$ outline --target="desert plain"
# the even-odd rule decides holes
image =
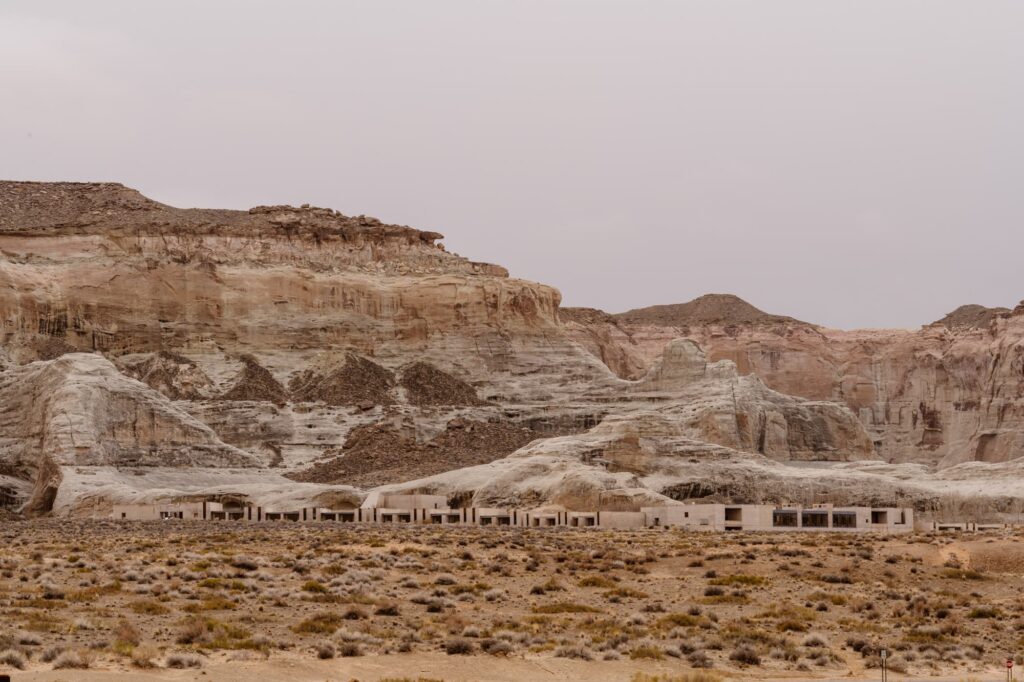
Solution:
[[[448,680],[578,679],[640,681],[879,679],[880,651],[887,648],[890,679],[1001,679],[1007,655],[1016,658],[1024,631],[1024,533],[1007,529],[968,536],[928,533],[906,535],[702,533],[675,530],[505,529],[470,527],[393,527],[287,523],[257,524],[38,520],[4,524],[0,573],[0,664],[19,680]]]

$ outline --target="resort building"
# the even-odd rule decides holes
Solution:
[[[265,508],[236,501],[127,505],[115,505],[112,514],[114,519],[135,520],[186,519],[294,522],[316,521],[340,523],[462,525],[497,526],[529,528],[581,528],[618,529],[672,527],[714,532],[751,531],[904,532],[914,530],[913,509],[892,507],[838,507],[826,504],[808,507],[779,505],[680,504],[646,507],[638,511],[570,511],[548,508],[529,510],[500,507],[449,508],[445,495],[376,494],[367,497],[361,507],[344,509],[305,507],[294,509]],[[978,530],[1000,527],[996,524],[935,523],[928,530]]]
[[[763,505],[686,504],[641,508],[650,526],[679,526],[708,531],[853,531],[908,532],[914,529],[913,510],[908,508],[837,507],[830,505],[816,505],[811,507]]]

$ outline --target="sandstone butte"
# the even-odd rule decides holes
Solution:
[[[398,490],[448,494],[453,503],[619,509],[672,500],[898,502],[936,513],[973,504],[991,514],[1018,512],[1024,477],[1024,311],[966,307],[921,330],[836,331],[760,311],[733,296],[713,296],[616,315],[560,307],[560,293],[552,287],[513,278],[500,266],[471,261],[444,250],[441,235],[318,207],[262,206],[245,211],[172,208],[115,183],[0,182],[0,491],[25,514],[103,515],[117,502],[240,497],[266,506],[355,504],[371,491]]]

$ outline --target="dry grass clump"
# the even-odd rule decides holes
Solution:
[[[5,666],[20,670],[24,670],[26,665],[26,657],[20,651],[10,649],[0,652],[0,666]]]
[[[444,644],[444,650],[449,655],[467,655],[472,654],[475,648],[474,643],[469,639],[461,637],[455,637],[447,640]]]
[[[165,660],[165,667],[173,669],[194,669],[201,668],[203,664],[202,659],[196,655],[184,653],[174,653],[167,656]]]
[[[94,659],[93,653],[88,650],[68,650],[60,653],[53,661],[53,667],[55,670],[66,669],[86,669],[90,667]]]

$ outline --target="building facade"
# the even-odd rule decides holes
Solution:
[[[306,507],[295,509],[275,509],[235,502],[198,502],[138,505],[114,505],[112,518],[126,520],[182,520],[300,522],[315,521],[341,523],[436,525],[465,525],[534,528],[555,528],[559,527],[617,529],[672,527],[696,531],[725,532],[733,531],[870,532],[900,533],[914,530],[913,509],[897,507],[838,507],[831,505],[800,506],[778,505],[680,504],[646,507],[638,511],[570,511],[550,509],[525,510],[501,507],[448,508],[446,496],[386,494],[373,497],[371,505],[341,509]],[[938,530],[951,529],[949,523]]]

